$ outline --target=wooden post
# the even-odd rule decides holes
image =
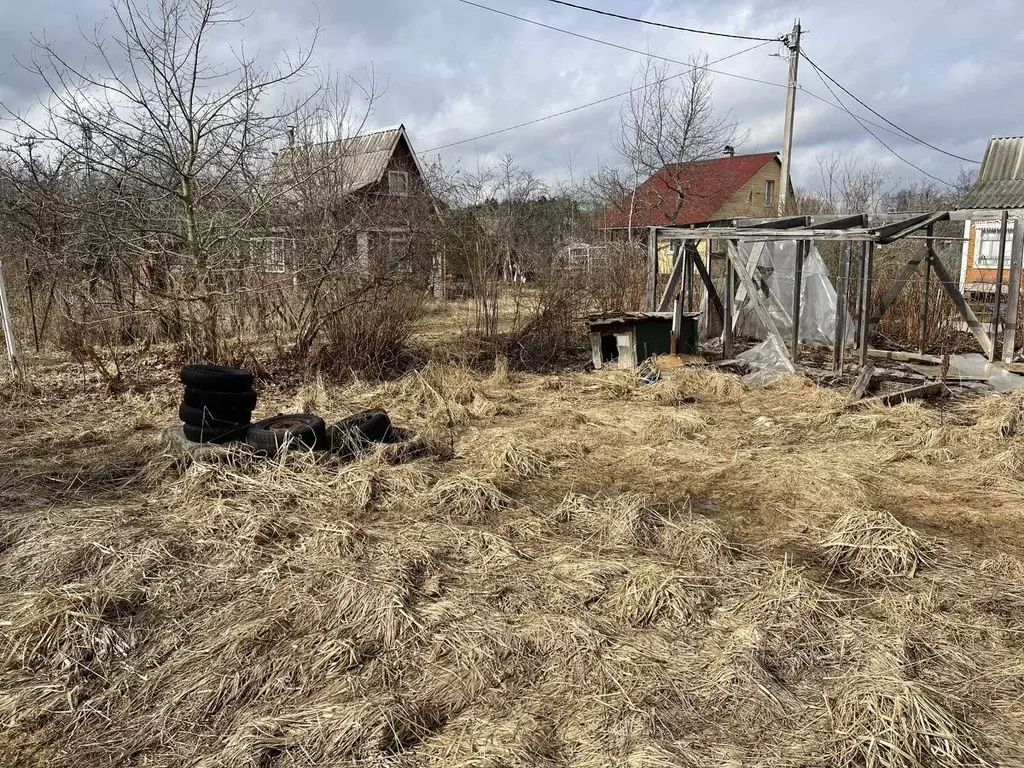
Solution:
[[[841,253],[839,273],[837,283],[836,317],[833,352],[833,371],[837,373],[842,372],[845,355],[849,284],[852,246],[851,241],[844,241],[841,245]]]
[[[1000,225],[999,255],[997,262],[997,271],[993,314],[990,334],[993,341],[989,353],[989,361],[994,362],[997,356],[999,327],[1002,304],[1003,272],[1005,265],[1005,254],[1008,226],[1008,210],[1003,210],[1001,214]]]
[[[731,359],[733,355],[733,304],[735,292],[735,273],[733,263],[733,256],[736,251],[735,241],[730,241],[726,256],[726,265],[723,310],[723,359]],[[710,255],[710,240],[709,242],[708,252]]]
[[[796,240],[794,287],[792,307],[791,361],[795,363],[799,355],[800,320],[803,266],[806,241]]]
[[[683,269],[683,262],[681,258],[681,240],[672,240],[672,269],[669,275],[667,284],[655,309],[660,312],[666,312],[671,308],[674,297],[677,292]],[[686,247],[683,243],[682,247]]]
[[[935,256],[934,252],[933,225],[929,225],[926,229],[926,250],[923,293],[919,345],[919,353],[924,355],[927,343],[930,293],[930,285],[932,261]]]
[[[5,286],[3,271],[3,262],[0,258],[0,323],[2,323],[6,346],[12,373],[16,379],[20,379],[22,375],[18,354],[15,333]]]
[[[859,364],[862,368],[867,362],[867,352],[869,344],[870,329],[871,289],[873,265],[873,243],[865,240],[862,244],[861,263],[860,315],[859,328],[860,333],[859,354]]]
[[[683,305],[683,299],[682,294],[677,294],[674,299],[673,308],[672,330],[670,344],[670,351],[673,356],[679,354],[679,343],[682,325]]]
[[[1014,228],[1011,251],[1006,312],[1006,318],[1002,348],[1002,358],[1004,362],[1012,362],[1016,353],[1016,334],[1019,323],[1019,307],[1022,265],[1024,265],[1024,218],[1016,218],[1014,222]]]
[[[685,299],[685,308],[687,312],[694,312],[694,306],[695,283],[694,278],[694,247],[692,241],[687,241],[685,248],[686,257],[684,265],[685,273],[684,293]]]
[[[645,311],[654,311],[656,298],[657,286],[658,258],[657,246],[658,234],[658,228],[652,226],[648,231],[648,242],[647,269],[645,291]]]

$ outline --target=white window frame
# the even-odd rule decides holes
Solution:
[[[390,195],[395,196],[408,196],[410,193],[411,175],[408,171],[396,170],[388,170],[388,190]]]
[[[257,265],[264,274],[284,274],[287,270],[287,253],[294,250],[294,239],[280,236],[253,237],[250,241],[250,253],[253,263]]]
[[[997,221],[976,223],[975,247],[972,268],[982,270],[997,270],[998,266],[1001,223]],[[1004,262],[1004,271],[1008,269],[1014,222],[1008,221],[1006,246]],[[983,254],[984,245],[991,245],[989,254]]]

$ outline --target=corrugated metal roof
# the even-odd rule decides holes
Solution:
[[[400,125],[349,138],[307,146],[287,147],[278,156],[277,163],[279,167],[299,170],[297,159],[301,152],[303,163],[318,167],[328,166],[338,175],[340,183],[345,192],[354,192],[380,181],[400,138],[404,133],[404,127]]]
[[[992,137],[988,144],[979,173],[977,181],[961,203],[961,208],[972,209],[995,209],[1024,208],[1024,136]]]

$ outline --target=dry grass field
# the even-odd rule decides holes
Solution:
[[[408,461],[390,446],[350,464],[294,451],[278,461],[186,462],[162,449],[160,431],[175,418],[179,390],[170,366],[141,392],[109,397],[75,380],[74,370],[56,363],[36,373],[41,395],[4,393],[0,414],[0,764],[7,766],[438,766],[468,768],[527,766],[944,768],[1024,765],[1024,399],[1014,395],[847,410],[844,395],[795,379],[747,392],[736,377],[707,368],[675,369],[649,385],[624,372],[550,374],[482,373],[434,364],[391,383],[334,388],[319,381],[263,387],[259,413],[309,409],[335,419],[373,405],[430,439],[431,456]]]

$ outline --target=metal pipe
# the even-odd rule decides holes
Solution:
[[[795,363],[799,355],[799,341],[802,283],[803,264],[806,241],[798,240],[796,246],[794,280],[794,288],[792,306],[791,361]]]
[[[997,267],[996,285],[993,315],[991,325],[992,344],[989,353],[989,361],[994,363],[997,353],[1000,317],[1002,302],[1003,274],[1005,266],[1005,254],[1008,226],[1008,210],[1003,210],[1000,219],[1000,229],[999,252]]]
[[[924,354],[927,343],[930,289],[930,284],[932,264],[932,260],[935,256],[934,251],[934,242],[931,237],[933,232],[933,225],[929,225],[926,230],[927,234],[923,293],[919,345],[919,353]]]

